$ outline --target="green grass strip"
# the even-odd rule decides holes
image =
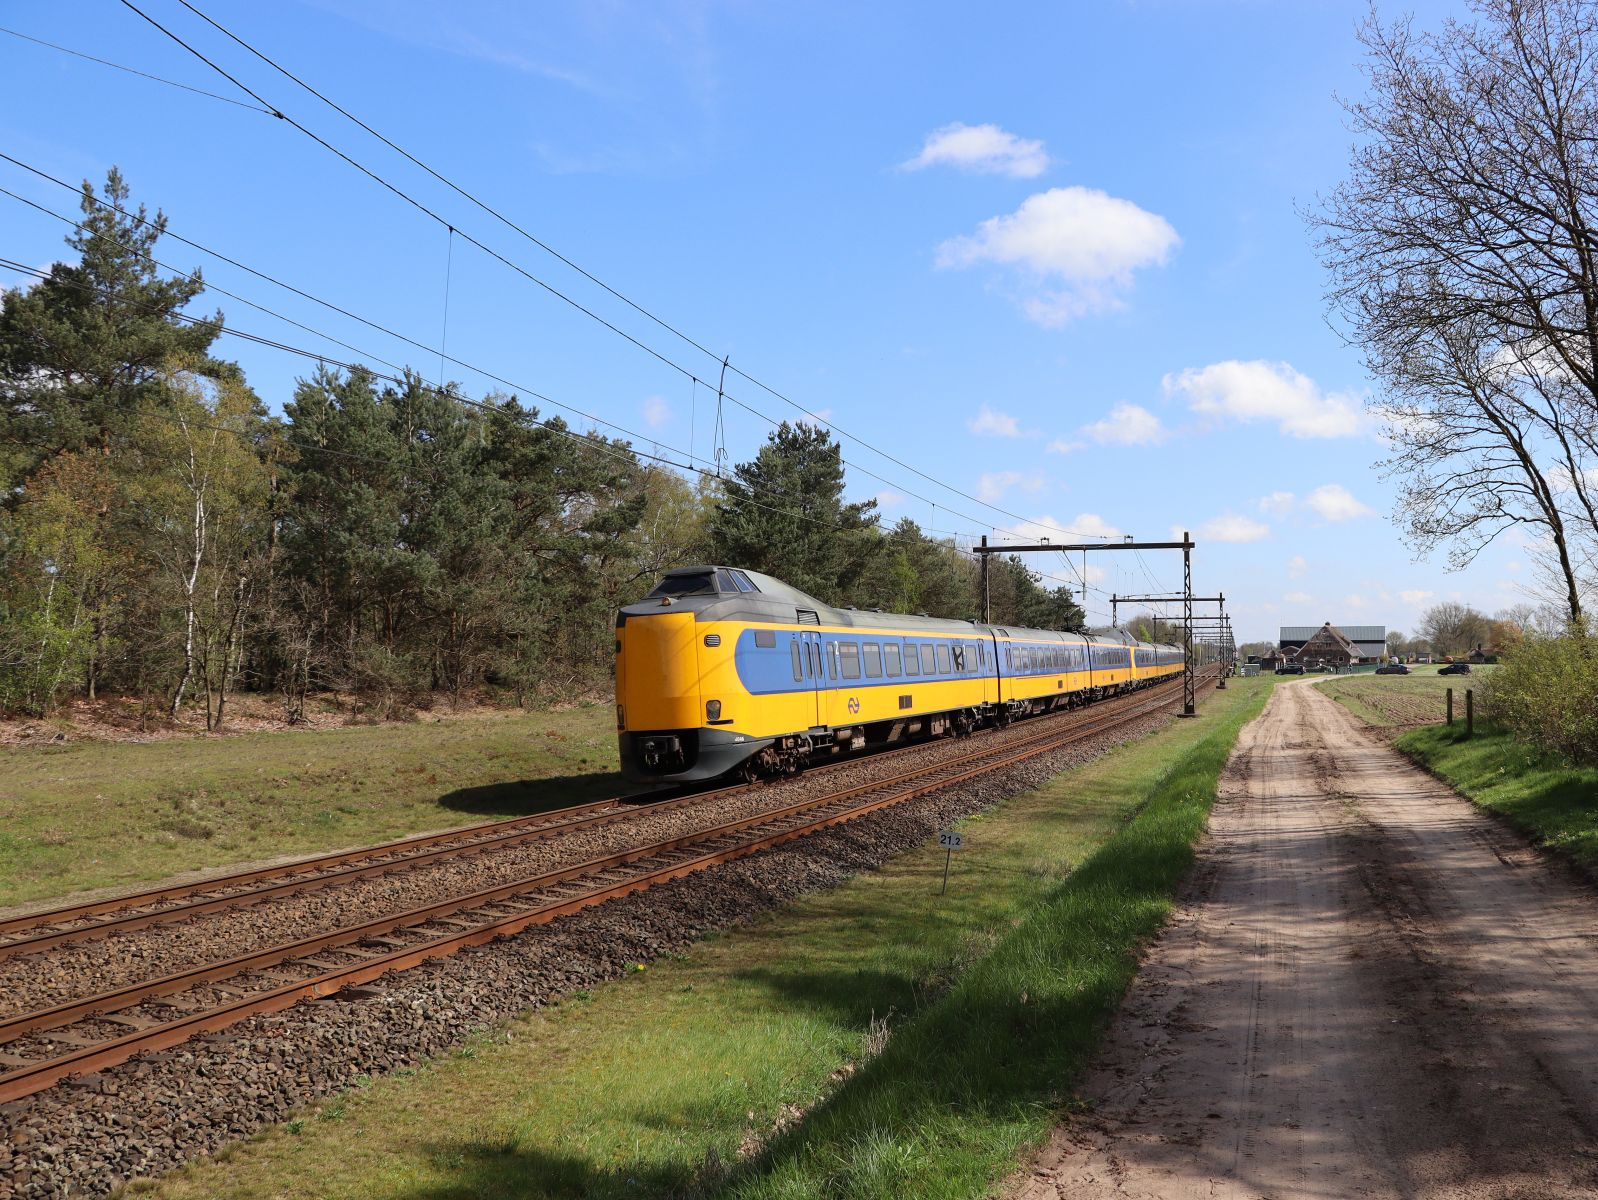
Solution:
[[[799,1128],[775,1143],[732,1192],[743,1200],[762,1198],[951,1198],[983,1195],[1049,1132],[1137,968],[1137,948],[1160,928],[1170,912],[1173,891],[1192,861],[1192,845],[1205,827],[1221,773],[1241,726],[1259,711],[1266,693],[1261,689],[1258,700],[1230,714],[1159,777],[1138,814],[970,970],[947,996],[894,1037],[886,1050]]]
[[[1395,743],[1397,748],[1481,807],[1510,821],[1539,844],[1570,859],[1591,877],[1598,880],[1598,768],[1578,767],[1520,744],[1510,734],[1478,726],[1475,737],[1465,740],[1461,720],[1451,726],[1440,724],[1407,733]]]
[[[321,851],[578,803],[629,790],[617,772],[613,711],[607,704],[557,712],[508,712],[456,717],[432,716],[410,723],[311,731],[254,732],[138,743],[79,742],[64,746],[0,747],[0,907],[108,886],[127,887],[198,868]]]

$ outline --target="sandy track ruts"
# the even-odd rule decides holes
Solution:
[[[1060,1128],[1016,1193],[1022,1200],[1133,1198],[1152,1200],[1376,1197],[1554,1200],[1598,1195],[1598,901],[1589,889],[1390,749],[1341,706],[1307,685],[1280,686],[1263,714],[1244,730],[1227,769],[1209,832],[1179,905],[1112,1026],[1104,1051],[1080,1089],[1093,1111]]]

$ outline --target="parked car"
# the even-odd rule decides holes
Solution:
[[[1406,675],[1410,673],[1409,666],[1402,664],[1388,664],[1377,668],[1374,674],[1381,675]]]
[[[1454,662],[1443,666],[1438,672],[1439,675],[1464,675],[1472,673],[1470,664],[1463,662]]]
[[[1274,674],[1281,675],[1301,675],[1305,673],[1305,669],[1302,664],[1294,663],[1289,663],[1277,668]]]

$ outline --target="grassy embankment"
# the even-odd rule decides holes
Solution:
[[[1393,684],[1407,685],[1418,696],[1422,687],[1434,693],[1431,722],[1401,735],[1394,747],[1439,777],[1480,807],[1509,821],[1537,843],[1572,860],[1593,878],[1598,879],[1598,768],[1582,768],[1526,747],[1510,735],[1478,721],[1474,738],[1465,739],[1463,689],[1480,684],[1479,673],[1466,677],[1363,677],[1331,680],[1318,685],[1371,725],[1390,727],[1417,723],[1420,701],[1407,701],[1401,692],[1386,690]],[[1455,686],[1455,723],[1443,725],[1443,687]]]
[[[0,748],[0,907],[105,886],[126,886],[198,868],[334,848],[569,804],[627,790],[617,775],[612,709],[607,704],[557,712],[512,712],[323,731],[267,732],[133,744],[88,743]]]
[[[900,856],[877,870],[541,1013],[523,1016],[452,1057],[356,1091],[153,1187],[163,1197],[624,1197],[713,1194],[746,1197],[970,1197],[984,1194],[1048,1133],[1136,967],[1135,948],[1164,921],[1238,729],[1261,708],[1274,680],[1238,681],[1204,700],[1200,713],[966,823],[967,851],[955,856],[948,896],[937,895],[945,858],[932,845]],[[882,1053],[854,1071],[883,1019],[892,1032]]]

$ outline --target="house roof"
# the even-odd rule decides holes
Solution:
[[[1354,642],[1378,642],[1385,645],[1387,631],[1385,626],[1357,626],[1332,623],[1332,627],[1340,632],[1348,639]],[[1308,640],[1323,627],[1305,627],[1280,627],[1279,643],[1283,642]]]
[[[1347,656],[1357,658],[1365,656],[1357,645],[1340,630],[1328,623],[1316,630],[1304,641],[1304,645],[1299,648],[1298,654],[1302,655],[1305,650],[1309,649],[1311,644],[1318,642],[1324,645],[1329,642]]]

